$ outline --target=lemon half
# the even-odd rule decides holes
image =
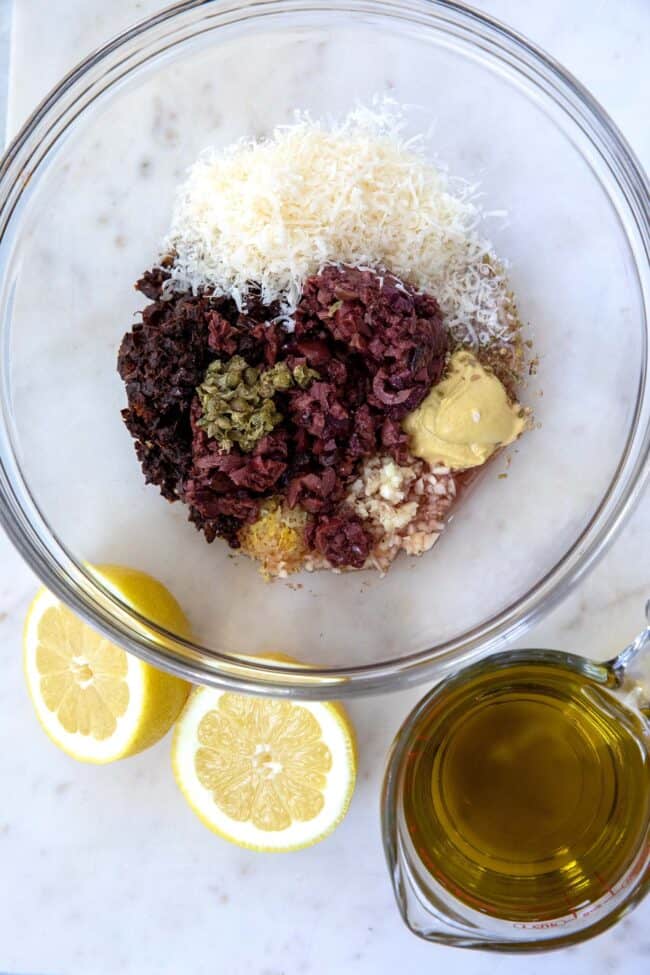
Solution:
[[[194,688],[173,734],[172,761],[176,782],[189,805],[206,826],[230,842],[259,851],[290,851],[312,845],[330,834],[346,814],[352,797],[356,774],[356,753],[353,733],[342,706],[327,702],[300,702],[254,697],[204,687]]]
[[[81,761],[103,764],[135,754],[158,741],[169,729],[179,715],[191,687],[187,682],[158,670],[121,649],[85,623],[46,589],[41,589],[29,607],[24,632],[24,662],[27,685],[39,721],[53,742],[73,757]],[[150,576],[132,569],[108,566],[96,570],[102,581],[142,614],[171,630],[184,634],[188,632],[188,623],[177,602],[165,587]]]

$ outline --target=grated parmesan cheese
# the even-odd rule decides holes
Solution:
[[[267,141],[241,141],[224,150],[207,149],[192,167],[178,193],[167,248],[175,254],[170,288],[195,291],[210,285],[219,294],[230,294],[242,308],[252,283],[259,287],[264,302],[279,300],[285,317],[296,307],[305,278],[330,262],[389,269],[397,276],[433,293],[441,305],[449,331],[456,340],[476,345],[507,336],[512,326],[506,279],[489,243],[478,235],[481,214],[474,200],[476,189],[454,181],[454,192],[448,175],[424,158],[421,138],[405,140],[402,112],[384,102],[379,108],[358,108],[339,123],[326,125],[300,114],[293,125],[278,127]]]

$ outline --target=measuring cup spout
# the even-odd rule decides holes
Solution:
[[[648,723],[648,730],[650,734],[650,598],[645,607],[647,626],[631,643],[606,665],[609,673],[611,682],[610,686],[627,706],[640,712]]]

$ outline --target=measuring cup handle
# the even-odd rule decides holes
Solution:
[[[631,643],[606,665],[608,670],[611,682],[610,686],[628,707],[638,711],[646,720],[650,732],[650,598],[645,608],[648,625]]]

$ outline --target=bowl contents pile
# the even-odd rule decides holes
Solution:
[[[385,104],[375,109],[358,108],[339,124],[326,125],[302,116],[267,139],[204,152],[179,191],[164,258],[135,285],[150,302],[122,341],[117,364],[129,398],[123,415],[147,481],[157,485],[165,498],[187,504],[190,519],[210,542],[219,537],[257,560],[266,579],[302,570],[387,569],[400,551],[419,556],[434,544],[465,481],[503,446],[513,442],[528,426],[528,414],[516,399],[525,359],[520,324],[502,265],[477,230],[481,215],[468,189],[425,160],[420,139],[404,140],[402,113]]]

